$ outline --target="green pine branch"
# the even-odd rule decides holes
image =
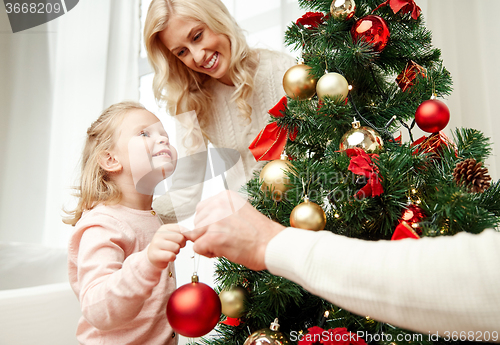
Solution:
[[[453,179],[453,171],[458,163],[471,157],[483,163],[491,153],[489,139],[476,129],[455,129],[450,142],[426,153],[409,143],[398,143],[391,134],[399,131],[401,123],[412,121],[419,105],[433,95],[443,98],[452,93],[452,80],[441,59],[441,50],[432,46],[432,33],[426,29],[423,16],[414,21],[409,14],[393,13],[388,5],[372,13],[384,18],[390,30],[390,40],[383,51],[375,52],[371,43],[353,40],[350,31],[357,19],[371,13],[383,0],[356,0],[356,16],[348,20],[329,17],[316,28],[306,28],[292,21],[285,33],[285,42],[290,48],[300,52],[312,75],[320,79],[326,71],[342,74],[353,87],[346,101],[337,97],[327,97],[320,102],[316,96],[309,100],[294,100],[289,98],[283,118],[271,119],[297,137],[287,142],[286,152],[291,158],[292,169],[286,173],[290,183],[283,199],[277,203],[262,189],[258,171],[247,184],[245,190],[252,205],[264,215],[285,226],[290,226],[290,213],[306,196],[324,209],[327,220],[325,230],[340,235],[369,240],[389,240],[409,205],[420,206],[424,216],[418,224],[424,236],[431,237],[456,234],[463,231],[478,233],[489,227],[498,227],[500,223],[500,181],[495,181],[482,193],[471,193]],[[292,331],[306,333],[309,327],[320,325],[325,328],[345,327],[353,332],[362,331],[372,335],[413,336],[411,344],[425,344],[444,343],[442,339],[433,339],[374,320],[366,315],[356,315],[307,292],[301,286],[265,271],[255,272],[221,258],[216,263],[216,291],[242,285],[249,292],[240,326],[219,325],[216,330],[218,336],[202,339],[202,345],[230,344],[241,345],[252,332],[268,327],[275,318],[279,318],[282,332],[290,337]],[[359,198],[356,193],[368,183],[368,179],[349,170],[351,158],[339,150],[343,135],[351,129],[354,116],[363,125],[377,129],[384,144],[377,159],[372,159],[384,190],[380,196]],[[405,92],[395,81],[411,60],[426,70],[416,76]],[[299,0],[299,5],[306,11],[329,13],[332,0]],[[372,341],[378,344],[389,344],[395,341]],[[396,344],[410,344],[410,341],[401,341]],[[324,321],[324,311],[330,312]],[[392,124],[385,126],[394,117]]]

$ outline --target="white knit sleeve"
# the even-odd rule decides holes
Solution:
[[[314,294],[354,313],[425,334],[438,332],[443,337],[449,332],[474,331],[476,335],[500,330],[500,238],[500,234],[492,230],[486,230],[478,235],[465,233],[444,237],[370,242],[337,235],[325,231],[315,232],[291,228],[287,228],[271,240],[266,251],[266,265],[271,273],[282,276],[299,284]]]

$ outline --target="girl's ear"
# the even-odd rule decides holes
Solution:
[[[107,151],[101,153],[99,157],[99,164],[105,171],[112,172],[118,172],[122,170],[122,166],[118,159],[111,153]]]

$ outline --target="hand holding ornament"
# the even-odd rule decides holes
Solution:
[[[156,232],[147,250],[147,255],[150,262],[158,268],[165,269],[169,263],[174,261],[181,248],[185,247],[186,243],[186,238],[180,233],[186,229],[176,224],[167,224],[161,226]]]
[[[243,265],[252,270],[266,270],[265,259],[265,253],[267,245],[272,238],[286,227],[272,221],[254,208],[245,200],[235,192],[229,191],[224,191],[213,197],[203,201],[198,204],[194,221],[195,230],[182,233],[186,238],[194,242],[193,248],[196,253],[209,257],[224,257],[233,262]]]

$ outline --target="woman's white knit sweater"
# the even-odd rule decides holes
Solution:
[[[253,172],[264,164],[256,161],[248,147],[263,128],[269,123],[270,117],[268,111],[285,95],[282,84],[283,76],[288,69],[295,64],[295,59],[287,55],[267,50],[259,50],[259,64],[254,79],[254,88],[249,103],[252,108],[251,122],[247,123],[241,116],[236,104],[231,98],[235,88],[213,80],[210,85],[213,96],[213,113],[209,115],[209,119],[202,128],[215,148],[222,148],[217,152],[226,163],[228,170],[226,176],[228,187],[233,190],[238,191],[253,176]],[[153,207],[165,223],[170,223],[187,218],[195,212],[196,206],[200,199],[203,186],[201,182],[211,178],[211,168],[206,169],[207,161],[207,150],[185,158],[186,149],[178,139],[175,147],[179,152],[179,158],[178,165],[172,179],[172,186],[166,194],[154,199]],[[220,164],[214,163],[214,153],[210,152],[212,163],[216,169],[220,171]],[[238,161],[238,154],[242,157]]]

